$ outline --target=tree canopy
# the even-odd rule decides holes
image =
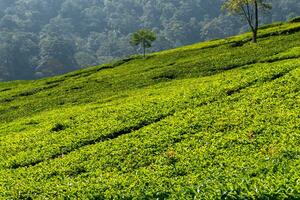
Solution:
[[[146,49],[152,47],[152,43],[156,40],[156,33],[149,29],[141,29],[136,32],[132,34],[130,43],[132,44],[130,45],[136,46],[141,45],[141,46],[143,50],[143,55],[145,58]]]

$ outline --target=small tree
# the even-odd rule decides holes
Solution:
[[[146,53],[146,48],[148,48],[152,47],[152,43],[156,40],[156,34],[152,30],[146,29],[142,29],[132,34],[130,43],[132,44],[130,45],[136,46],[141,45],[141,47],[143,48],[143,52],[144,58]]]
[[[223,7],[233,14],[238,14],[244,17],[248,23],[249,27],[250,27],[253,34],[253,36],[252,40],[255,44],[257,41],[257,34],[259,27],[259,10],[266,10],[271,8],[271,4],[267,3],[268,0],[226,0]]]

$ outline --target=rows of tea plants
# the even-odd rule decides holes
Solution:
[[[49,126],[41,126],[39,131],[19,132],[19,134],[8,134],[1,142],[1,155],[6,156],[1,160],[0,183],[3,196],[18,198],[51,198],[55,197],[68,198],[131,198],[135,197],[148,198],[217,198],[223,196],[235,198],[294,197],[297,193],[286,194],[286,188],[279,188],[287,185],[294,190],[298,188],[291,183],[279,182],[286,176],[297,180],[297,167],[295,163],[299,155],[299,105],[300,61],[296,59],[270,64],[259,64],[200,79],[188,79],[149,88],[142,95],[138,92],[127,100],[118,100],[105,107],[94,105],[81,111],[74,109],[76,113],[81,112],[82,118],[65,117],[73,122],[61,122],[66,128],[57,132]],[[84,144],[80,147],[80,142],[87,140],[91,141],[106,134],[116,126],[126,128],[145,119],[151,121],[136,129],[126,132],[118,137]],[[36,122],[48,120],[44,117],[35,117]],[[156,114],[165,116],[156,121]],[[105,121],[106,127],[102,127],[101,121]],[[118,108],[118,103],[127,109]],[[111,105],[116,112],[110,111]],[[49,118],[57,119],[57,115]],[[80,132],[81,128],[88,131]],[[93,116],[96,112],[100,115]],[[67,113],[73,113],[69,109]],[[153,106],[154,101],[157,107]]]
[[[259,64],[240,70],[234,70],[227,73],[201,79],[196,79],[192,82],[177,81],[167,88],[163,84],[151,89],[136,92],[136,94],[128,94],[129,97],[125,98],[101,105],[93,104],[86,106],[76,106],[65,109],[56,109],[40,114],[35,117],[19,121],[9,124],[0,130],[0,154],[3,155],[0,159],[0,167],[11,168],[15,168],[33,165],[48,159],[57,157],[70,152],[84,146],[108,139],[114,138],[120,135],[128,133],[132,130],[138,129],[161,120],[173,114],[177,111],[192,106],[207,104],[232,94],[252,85],[281,76],[300,65],[297,59],[292,64],[289,62],[282,62],[270,64]]]
[[[283,30],[292,30],[300,27],[300,23],[280,25],[262,30],[262,34],[268,34],[273,36],[260,38],[258,44],[253,44],[248,41],[251,36],[249,33],[224,40],[217,40],[198,44],[191,46],[149,55],[145,61],[139,57],[134,57],[120,61],[114,63],[91,68],[75,72],[62,76],[35,81],[22,81],[3,84],[0,84],[0,121],[6,121],[19,120],[20,118],[27,117],[46,110],[84,104],[94,102],[104,102],[109,101],[113,98],[123,98],[125,92],[161,83],[185,78],[206,76],[211,75],[234,68],[250,64],[262,62],[272,62],[287,58],[276,56],[300,45],[300,32],[295,32],[280,34]]]
[[[300,199],[299,173],[300,155],[299,141],[300,137],[300,48],[300,23],[271,25],[262,29],[258,45],[249,43],[250,33],[226,39],[212,41],[150,55],[144,60],[137,56],[113,63],[87,69],[56,77],[33,81],[20,81],[0,84],[0,134],[0,199],[254,199]]]

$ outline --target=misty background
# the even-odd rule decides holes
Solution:
[[[129,42],[131,34],[141,28],[152,28],[157,34],[157,39],[151,51],[158,51],[210,39],[221,38],[243,32],[248,30],[247,24],[237,17],[229,16],[221,9],[224,0],[0,0],[0,81],[23,79],[33,79],[65,73],[74,70],[107,62],[133,54],[139,53],[139,49],[130,46]],[[273,9],[262,18],[261,24],[287,20],[300,15],[300,0],[273,0]]]

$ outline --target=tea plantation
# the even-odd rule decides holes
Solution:
[[[150,54],[144,59],[138,55],[109,64],[97,66],[60,76],[31,81],[0,82],[0,199],[300,199],[300,23],[278,23],[264,27],[260,30],[258,44],[253,44],[249,33],[225,39],[210,41],[157,53]]]

